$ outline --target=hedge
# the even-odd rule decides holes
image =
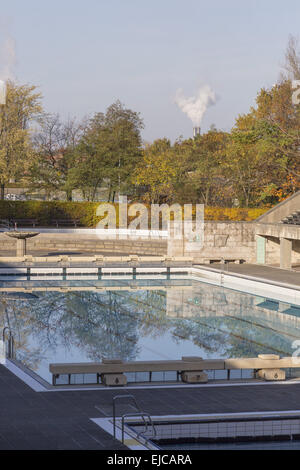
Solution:
[[[94,227],[97,223],[96,210],[99,204],[100,203],[80,202],[40,201],[0,201],[0,219],[24,219],[29,218],[38,220],[40,225],[45,226],[49,226],[53,225],[53,221],[57,219],[80,219],[81,225],[88,227]]]
[[[211,207],[207,206],[205,209],[205,220],[224,221],[228,220],[231,221],[251,221],[256,219],[262,215],[271,208],[270,207],[262,208],[231,208]]]
[[[100,203],[84,202],[67,202],[51,201],[47,202],[41,201],[0,201],[0,219],[24,219],[29,218],[38,220],[40,225],[45,226],[52,226],[55,219],[79,219],[82,226],[87,227],[95,227],[100,218],[96,216],[96,210]],[[226,221],[248,221],[255,220],[270,208],[253,209],[210,207],[205,208],[205,220]],[[114,205],[118,208],[118,204]]]

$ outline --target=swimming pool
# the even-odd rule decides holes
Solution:
[[[217,415],[200,415],[171,417],[163,416],[149,418],[144,416],[145,421],[137,421],[134,417],[116,421],[116,435],[121,438],[122,442],[130,445],[134,439],[144,448],[170,451],[183,450],[259,450],[300,449],[300,425],[299,412],[293,415],[286,412],[278,413],[268,412],[266,413],[248,413]],[[98,425],[102,425],[101,420],[98,420]]]
[[[117,280],[85,280],[63,281],[56,280],[6,281],[1,282],[0,307],[1,324],[11,327],[15,341],[16,358],[48,382],[52,382],[48,363],[100,361],[104,358],[116,358],[126,360],[146,360],[179,359],[183,356],[198,356],[205,358],[255,357],[259,354],[270,353],[288,357],[294,350],[292,346],[293,342],[300,339],[300,306],[224,288],[185,278],[170,280],[159,279]]]

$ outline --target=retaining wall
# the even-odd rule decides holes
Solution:
[[[195,263],[203,263],[210,259],[242,259],[248,262],[255,262],[256,258],[255,224],[246,222],[217,222],[209,221],[204,224],[204,235],[203,246],[191,243],[186,243],[182,240],[150,239],[122,239],[100,238],[92,231],[69,230],[64,233],[51,232],[41,233],[38,237],[27,240],[27,252],[85,252],[148,255],[192,256]],[[0,251],[15,251],[16,241],[0,233]]]
[[[256,262],[256,251],[255,224],[246,222],[216,222],[210,221],[204,223],[204,236],[202,249],[196,242],[194,249],[193,243],[184,243],[180,240],[169,240],[168,251],[169,256],[192,256],[195,263],[204,263],[210,260],[217,260],[223,258],[227,260],[240,259],[250,263]]]
[[[167,254],[167,241],[163,240],[138,240],[116,239],[100,239],[95,235],[91,234],[73,233],[70,230],[70,233],[40,233],[40,236],[27,240],[27,253],[37,251],[48,252],[85,252],[125,254],[134,254],[141,255],[146,254],[159,256]],[[0,232],[0,251],[14,251],[16,247],[16,241],[8,237]]]

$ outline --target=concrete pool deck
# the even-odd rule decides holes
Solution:
[[[260,265],[254,264],[245,264],[247,263],[238,265],[236,264],[231,264],[195,265],[207,270],[213,271],[236,276],[240,276],[244,278],[255,278],[262,281],[266,282],[292,286],[297,289],[300,289],[300,272],[293,270],[286,270],[271,266]]]
[[[127,394],[127,388],[122,391],[112,389],[103,391],[88,390],[48,393],[35,392],[5,367],[0,365],[0,450],[15,449],[45,449],[54,450],[58,449],[79,450],[121,450],[126,448],[91,420],[97,418],[107,418],[112,416],[112,400],[115,395],[122,393]],[[292,416],[300,407],[300,384],[284,384],[249,386],[214,387],[204,388],[182,387],[169,389],[165,388],[130,390],[137,400],[142,409],[154,416],[179,415],[217,414],[250,412],[279,412],[290,411]],[[129,412],[122,407],[122,413]]]
[[[235,276],[254,278],[266,282],[292,286],[297,289],[300,289],[300,267],[298,266],[292,270],[285,270],[278,267],[254,264],[217,264],[210,265],[197,263],[192,266],[214,272],[218,272]],[[70,257],[72,266],[80,266],[85,267],[91,265],[92,260],[96,253],[88,252],[81,253],[75,252],[35,252],[32,258],[40,258],[39,263],[32,263],[28,261],[31,266],[46,266],[53,267],[57,266],[57,261],[53,258],[60,257]],[[5,252],[5,254],[0,251],[0,267],[23,267],[27,262],[13,261],[14,252]],[[95,255],[98,257],[110,258],[106,263],[109,265],[117,264],[119,267],[123,262],[119,259],[133,256],[125,252],[121,254],[103,252]],[[144,255],[150,260],[141,264],[146,266],[155,265],[161,265],[161,261],[156,261],[157,256],[153,255]],[[185,265],[184,261],[179,261],[180,266]],[[191,266],[191,258],[187,264],[187,266]],[[86,258],[91,258],[90,262],[87,262]],[[100,260],[96,265],[102,265]],[[169,262],[170,265],[178,263]],[[40,259],[45,257],[45,262]],[[144,256],[139,257],[143,260]],[[113,258],[117,261],[114,263]],[[10,258],[9,262],[6,258]]]

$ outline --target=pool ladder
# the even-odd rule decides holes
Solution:
[[[5,348],[5,357],[9,359],[13,359],[14,357],[14,337],[10,328],[10,327],[7,326],[3,328],[2,334],[2,338],[3,344]],[[8,339],[8,348],[5,347],[6,343],[6,332],[10,333],[9,334]]]
[[[126,418],[137,417],[141,417],[144,422],[145,426],[144,430],[137,434],[137,438],[138,440],[141,436],[147,442],[151,438],[156,437],[156,430],[153,422],[151,418],[150,414],[143,412],[140,412],[136,413],[129,413],[122,415],[122,443],[124,444],[125,440],[124,435],[125,437],[125,422]],[[148,425],[151,425],[152,435],[148,436],[144,435],[148,432]],[[149,419],[149,424],[145,418],[145,417]]]
[[[142,437],[144,438],[146,442],[150,439],[144,435],[148,432],[149,425],[151,428],[152,434],[151,438],[156,436],[156,430],[150,414],[143,411],[137,402],[136,398],[133,395],[129,394],[127,395],[116,395],[113,399],[113,434],[116,439],[116,402],[126,399],[127,403],[131,401],[138,412],[132,413],[127,413],[122,415],[122,422],[121,420],[122,426],[121,428],[122,432],[122,442],[124,445],[125,437],[125,423],[127,418],[138,417],[142,418],[145,427],[143,431],[140,432],[137,436],[137,438]]]
[[[225,278],[225,274],[226,270],[225,269],[225,265],[227,268],[227,274],[229,271],[229,263],[226,263],[225,259],[223,257],[221,260],[220,281],[220,285],[223,286],[224,284]]]

